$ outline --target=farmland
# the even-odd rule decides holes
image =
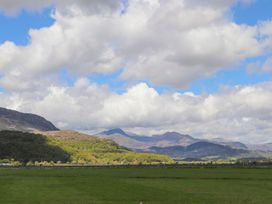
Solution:
[[[197,203],[202,204],[223,203],[230,204],[271,203],[272,197],[272,169],[255,169],[215,168],[211,169],[201,168],[148,168],[144,169],[138,168],[116,168],[112,169],[108,168],[66,168],[40,169],[35,168],[31,169],[0,169],[0,203],[11,204],[11,203],[30,204],[34,203],[67,204],[87,204],[91,203],[106,204],[116,203],[131,204],[148,203],[152,204]]]

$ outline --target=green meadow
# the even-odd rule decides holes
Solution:
[[[267,204],[272,204],[272,169],[237,169],[223,168],[207,169],[203,168],[195,169],[173,169],[154,168],[146,169],[135,168],[117,169],[101,168],[97,169],[89,168],[77,168],[57,169],[0,169],[0,204],[10,204],[14,203],[23,204],[112,204],[174,204],[178,203],[183,204],[211,204],[215,203],[222,204]]]

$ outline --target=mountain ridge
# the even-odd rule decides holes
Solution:
[[[36,130],[45,131],[54,131],[59,130],[58,128],[54,126],[51,122],[47,120],[43,117],[35,114],[28,113],[24,113],[17,111],[0,107],[0,130],[12,130],[19,131],[32,132]]]

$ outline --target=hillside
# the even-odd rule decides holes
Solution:
[[[3,108],[0,108],[0,130],[9,130],[22,131],[31,132],[35,130],[46,131],[53,131],[58,130],[51,122],[40,116],[33,114],[23,113],[16,111]]]
[[[154,154],[140,153],[132,152],[118,145],[114,142],[110,140],[102,139],[72,131],[64,131],[42,132],[38,134],[17,132],[13,131],[0,131],[0,160],[14,160],[23,163],[39,161],[38,162],[50,161],[56,162],[76,164],[102,165],[111,164],[140,164],[163,163],[170,163],[174,161],[167,156]]]

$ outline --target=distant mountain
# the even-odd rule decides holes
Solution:
[[[185,147],[181,146],[161,147],[151,147],[150,150],[155,153],[164,154],[165,154],[177,159],[194,158],[200,158],[198,159],[206,158],[210,158],[225,159],[229,157],[239,156],[239,155],[248,153],[248,150],[234,149],[228,146],[221,145],[208,142],[196,142],[196,143],[189,145]]]
[[[16,111],[3,108],[0,108],[0,130],[13,130],[31,132],[36,130],[45,131],[53,131],[58,130],[51,122],[40,116],[33,114],[23,113]]]
[[[174,146],[175,145],[186,146],[195,142],[200,141],[188,135],[183,135],[179,133],[175,132],[167,132],[161,135],[145,136],[140,136],[135,134],[127,133],[118,127],[117,129],[114,129],[102,132],[96,135],[105,138],[109,138],[113,140],[120,145],[134,150],[135,149],[139,149],[143,150],[153,146],[164,147]]]
[[[259,144],[251,145],[253,144],[247,146],[249,147],[249,148],[253,150],[260,151],[272,152],[272,143],[266,143],[264,144]]]

